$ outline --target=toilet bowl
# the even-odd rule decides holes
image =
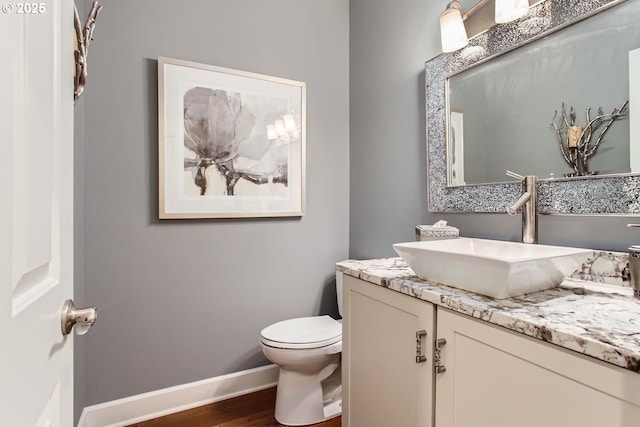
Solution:
[[[329,316],[315,316],[298,318],[280,321],[261,330],[261,342],[263,353],[271,362],[280,367],[276,398],[275,417],[279,423],[291,426],[300,426],[318,423],[341,415],[342,393],[341,376],[342,324]],[[337,281],[338,289],[342,286],[341,277]],[[339,309],[341,300],[339,296]]]

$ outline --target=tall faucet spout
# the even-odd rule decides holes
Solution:
[[[537,176],[522,176],[507,170],[507,175],[522,180],[522,194],[518,200],[505,210],[511,215],[515,215],[519,209],[522,213],[522,242],[534,244],[538,243],[537,204]]]
[[[531,199],[531,193],[527,192],[524,192],[520,198],[511,206],[506,209],[507,213],[510,215],[516,215],[518,210],[521,209],[524,204]]]

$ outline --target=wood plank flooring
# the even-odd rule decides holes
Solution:
[[[280,427],[281,425],[275,420],[274,415],[276,388],[270,388],[265,390],[230,399],[162,417],[133,424],[126,427]],[[341,427],[341,417],[337,417],[328,421],[314,425],[314,427]]]

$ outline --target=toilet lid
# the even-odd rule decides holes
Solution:
[[[330,317],[331,316],[322,316],[308,317],[291,319],[279,322],[265,328],[261,332],[262,340],[265,344],[276,347],[285,348],[314,348],[326,346],[341,341],[342,337],[342,324]]]

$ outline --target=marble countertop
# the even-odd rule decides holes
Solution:
[[[508,299],[498,300],[478,294],[426,281],[419,279],[400,257],[359,261],[349,260],[336,263],[336,269],[346,274],[366,281],[473,317],[577,352],[640,373],[640,300],[633,298],[631,289],[620,284],[598,283],[584,280],[584,271],[579,272],[556,288]]]

